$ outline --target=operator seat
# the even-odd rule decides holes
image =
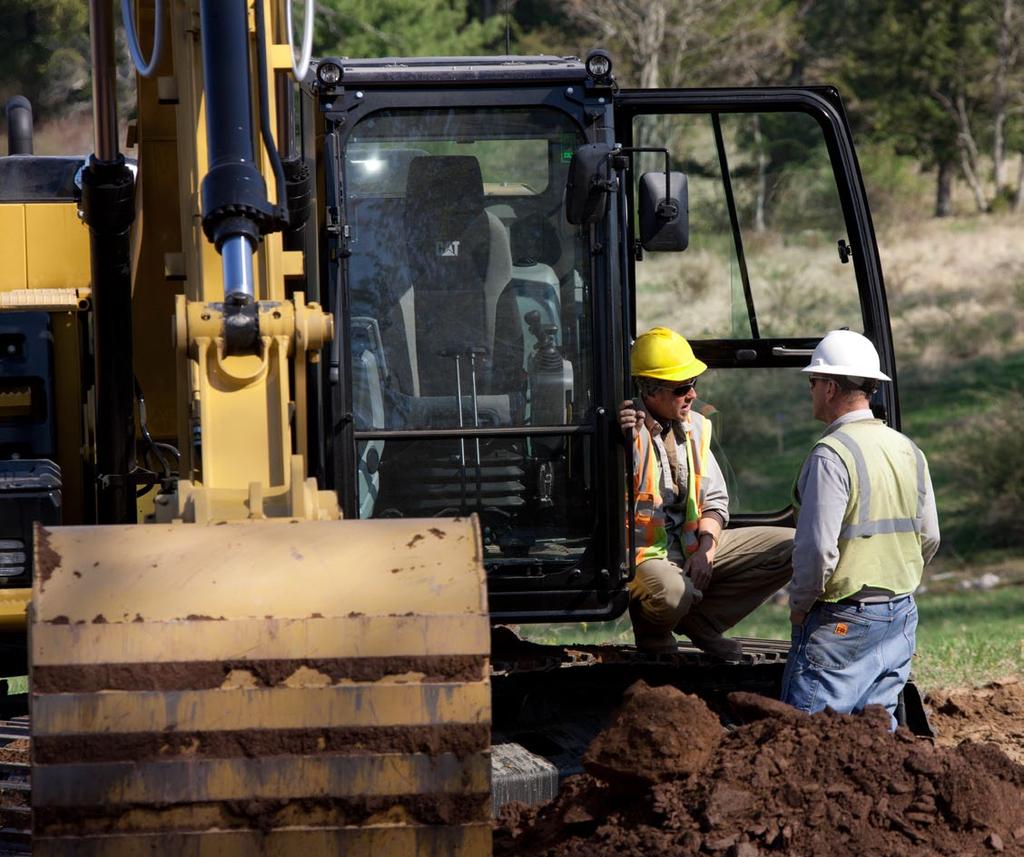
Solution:
[[[463,396],[469,396],[471,382],[470,353],[474,353],[477,393],[511,393],[519,378],[515,371],[522,363],[522,336],[516,329],[513,337],[495,335],[496,299],[511,278],[511,255],[506,231],[498,219],[485,211],[483,184],[479,163],[473,156],[423,156],[410,161],[406,193],[404,218],[411,289],[401,299],[417,395],[422,396],[455,396],[457,389],[456,354],[458,358]]]
[[[396,397],[410,428],[519,425],[525,396],[522,337],[518,319],[506,320],[502,314],[515,304],[501,299],[511,278],[512,265],[508,234],[500,219],[484,210],[485,195],[479,162],[472,156],[426,156],[410,161],[403,216],[408,286],[398,301],[410,358],[412,390]],[[427,516],[476,512],[499,517],[507,529],[508,516],[525,505],[526,477],[520,441],[506,438],[470,444],[451,437],[392,444],[380,460],[380,494],[373,514],[380,516]],[[470,408],[475,373],[477,408]]]
[[[348,262],[349,310],[353,329],[349,338],[356,398],[354,405],[357,428],[396,428],[395,416],[387,401],[388,392],[397,391],[412,395],[415,391],[411,372],[408,343],[399,299],[410,289],[404,225],[404,196],[410,162],[428,152],[418,148],[365,148],[350,151],[346,159],[345,189],[351,252]],[[372,413],[367,398],[359,395],[361,387],[385,398],[383,415]],[[373,355],[373,367],[367,364],[368,353]],[[334,347],[341,347],[341,337],[334,339]]]

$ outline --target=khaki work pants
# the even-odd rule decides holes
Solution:
[[[691,578],[683,574],[684,559],[676,541],[666,560],[648,560],[638,566],[634,580],[630,584],[630,614],[637,638],[655,639],[669,632],[685,633],[684,629],[677,627],[684,616],[696,621],[713,632],[721,633],[734,626],[788,582],[792,574],[791,560],[794,530],[786,527],[757,526],[726,530],[722,533],[714,560],[711,581],[704,592],[696,589]]]

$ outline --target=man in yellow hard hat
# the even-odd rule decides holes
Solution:
[[[742,645],[722,635],[784,585],[791,575],[792,529],[781,527],[755,527],[727,530],[729,500],[724,476],[711,450],[711,423],[693,409],[698,377],[707,369],[682,335],[660,326],[639,335],[631,350],[631,371],[642,408],[635,401],[623,401],[619,414],[620,427],[633,448],[636,575],[630,585],[630,615],[638,648],[651,652],[673,651],[676,647],[675,633],[684,634],[708,654],[729,662],[741,661]]]
[[[910,439],[874,418],[868,399],[880,382],[891,380],[881,371],[878,353],[869,339],[851,330],[834,330],[821,339],[804,371],[809,377],[813,417],[828,426],[803,465],[795,487],[794,506],[798,512],[790,602],[793,642],[783,679],[782,698],[794,706],[813,713],[828,707],[842,713],[856,712],[873,703],[888,708],[893,729],[899,695],[908,678],[916,639],[917,611],[913,595],[921,579],[924,565],[935,555],[940,539],[935,500],[925,456]]]

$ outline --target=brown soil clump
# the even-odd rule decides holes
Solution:
[[[981,688],[969,689],[937,690],[929,694],[924,701],[930,710],[930,721],[937,734],[937,742],[942,746],[954,746],[965,740],[995,743],[1014,761],[1024,765],[1024,684],[1014,678],[993,682]]]
[[[706,730],[709,714],[701,701],[672,688],[634,687],[610,730],[596,739],[587,758],[616,759],[613,774],[591,764],[588,773],[567,779],[557,800],[540,808],[510,807],[503,810],[495,835],[496,857],[565,857],[711,855],[738,857],[779,854],[801,857],[846,853],[866,857],[1003,854],[1024,857],[1024,768],[991,745],[966,742],[954,749],[935,747],[904,730],[888,733],[888,715],[881,708],[869,708],[863,715],[840,715],[829,711],[812,716],[748,693],[729,695],[733,717],[748,721],[731,732]],[[660,758],[660,748],[685,746],[683,757],[694,759],[688,739],[717,743],[698,770]],[[644,772],[621,778],[619,769],[635,750]],[[654,752],[639,753],[638,737],[645,736]],[[629,742],[611,751],[615,733]],[[686,711],[688,720],[673,719],[672,712]]]
[[[627,691],[624,703],[606,729],[595,738],[583,759],[585,770],[614,787],[632,788],[680,778],[702,769],[713,754],[723,733],[720,722],[697,697],[684,694],[670,686],[651,688],[641,681]]]

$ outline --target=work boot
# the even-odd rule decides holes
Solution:
[[[708,619],[699,614],[689,614],[681,619],[675,629],[676,633],[685,634],[693,643],[697,647],[707,654],[726,663],[737,664],[742,661],[743,650],[742,645],[739,641],[728,638],[714,628]]]
[[[629,605],[629,613],[632,625],[637,649],[648,654],[668,654],[675,653],[678,649],[678,644],[671,630],[659,630],[643,617],[641,609],[637,601],[631,601]]]
[[[640,634],[634,630],[636,646],[638,650],[647,654],[672,654],[678,651],[678,643],[671,631],[651,634]]]

